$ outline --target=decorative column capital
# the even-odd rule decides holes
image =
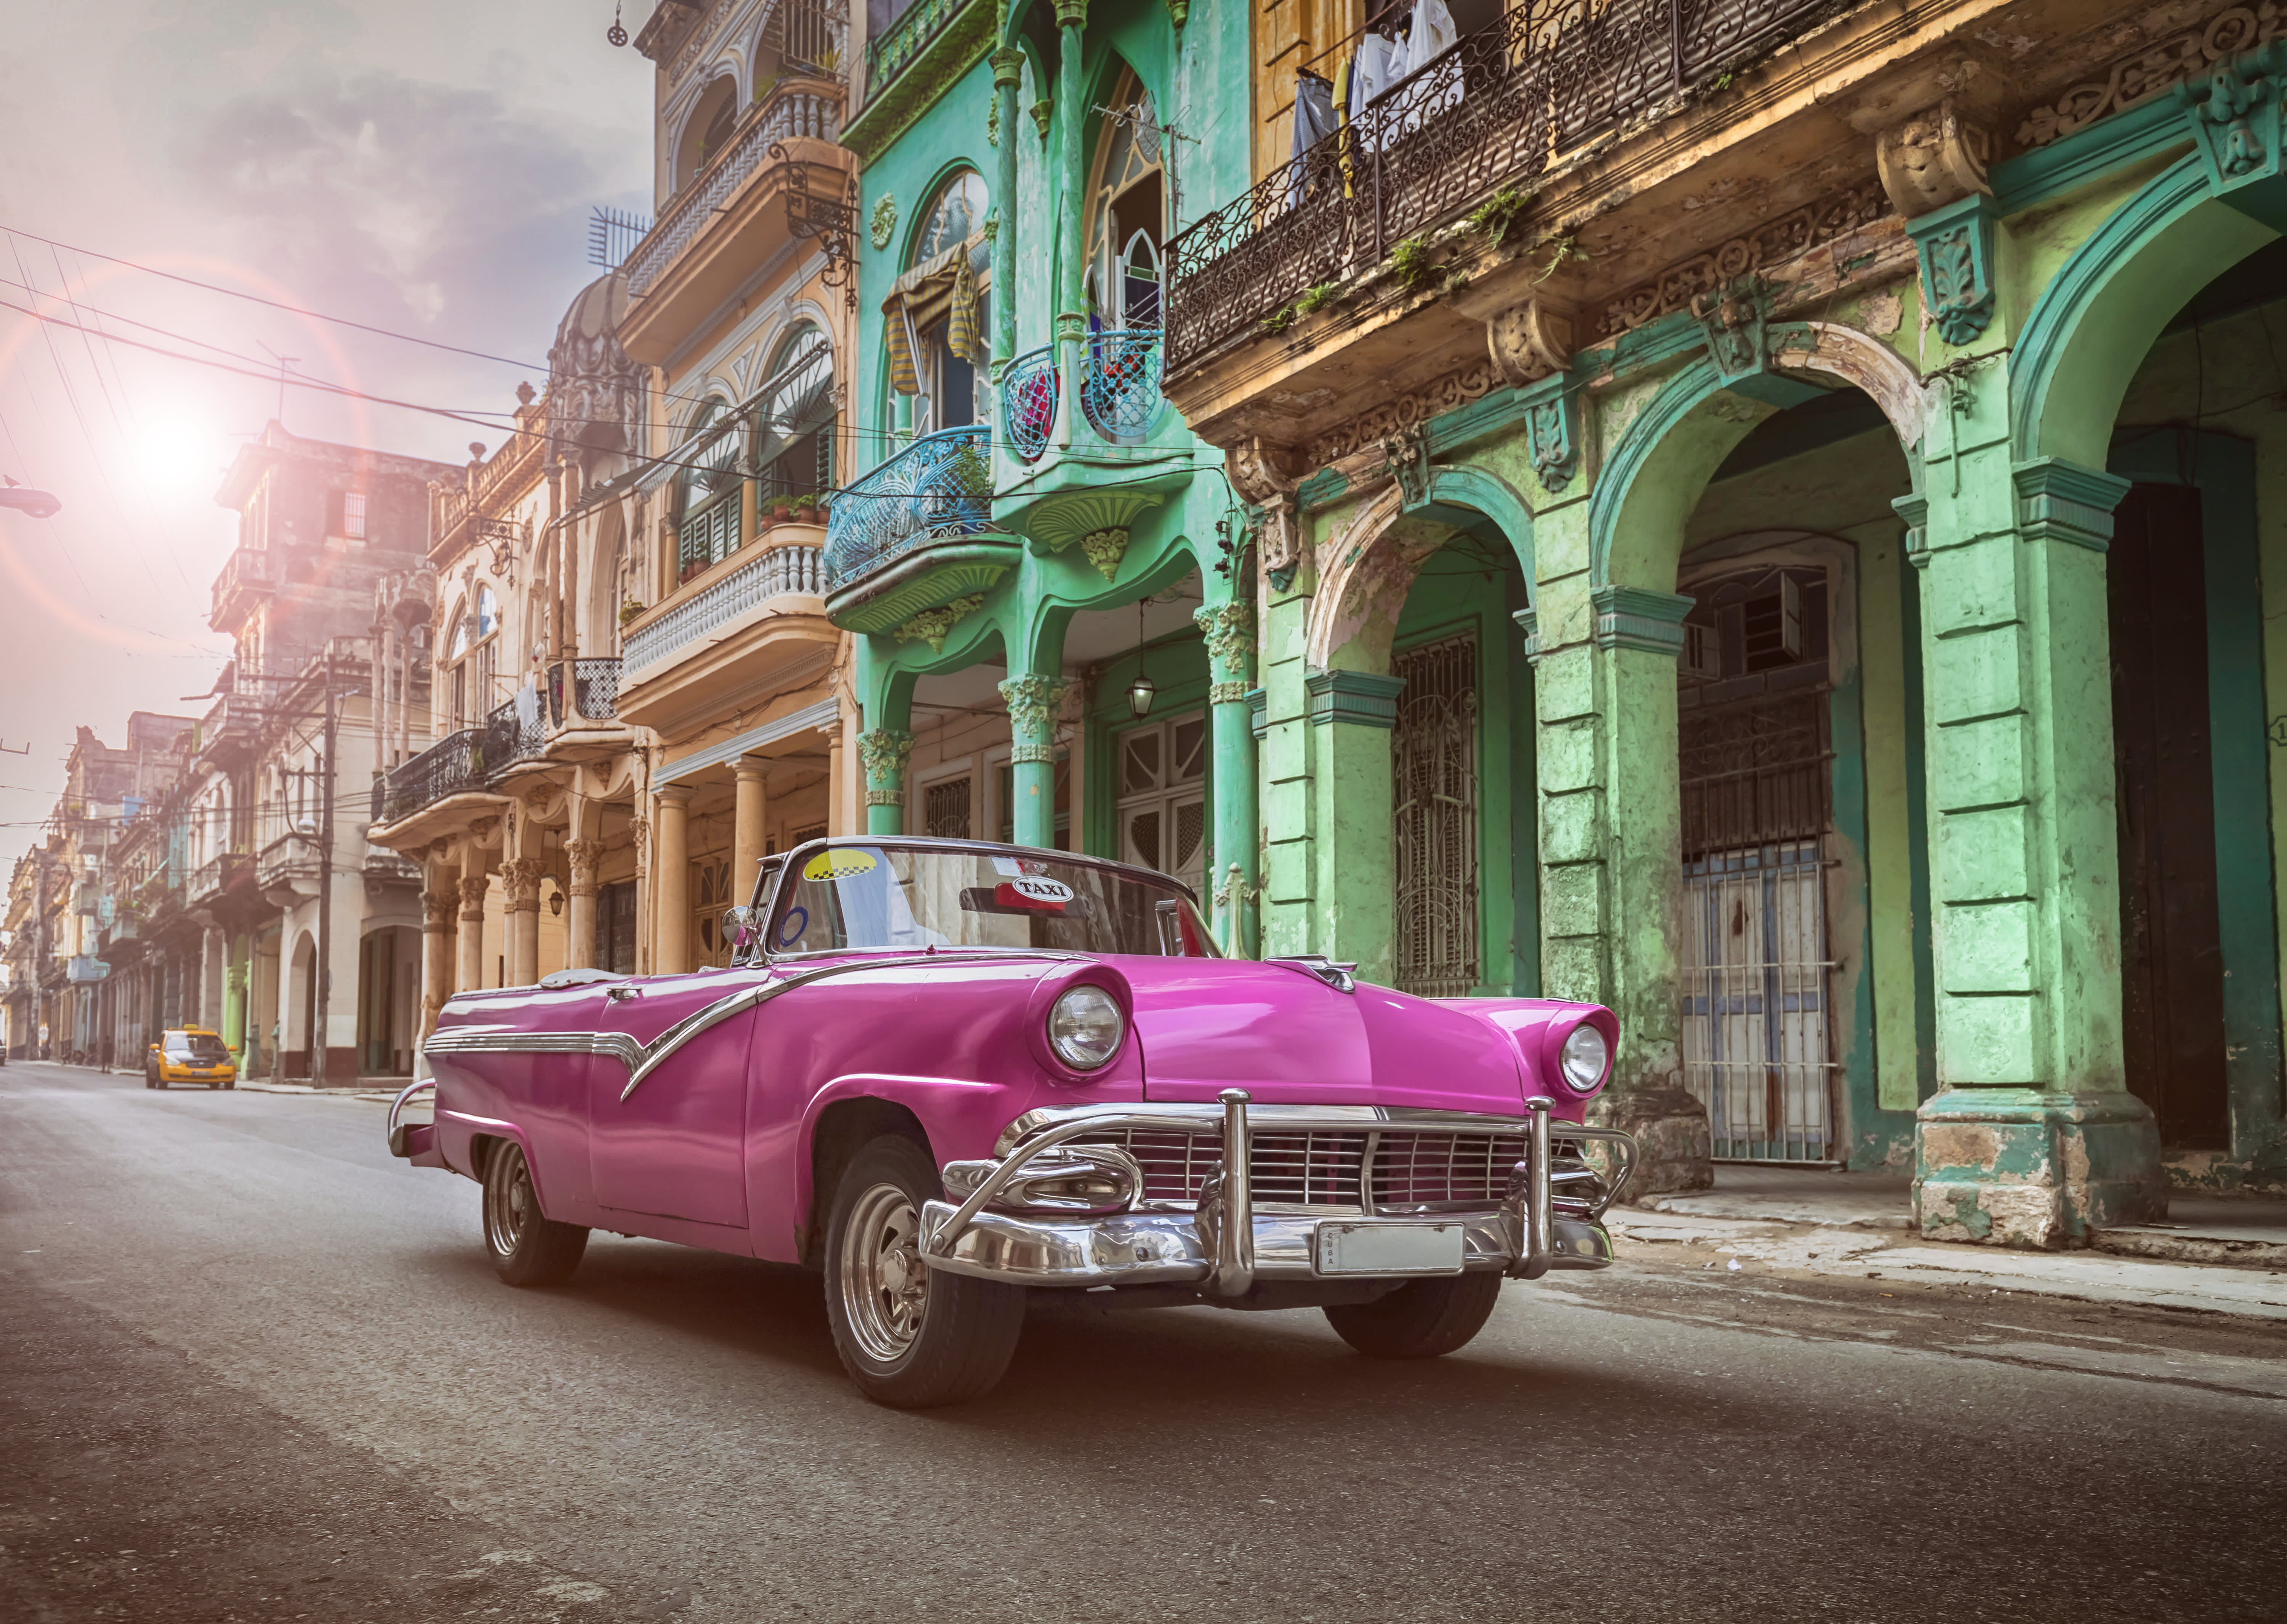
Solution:
[[[1071,683],[1068,679],[1056,674],[1036,673],[1009,678],[998,685],[1010,715],[1013,742],[1012,762],[1052,762],[1055,755],[1053,724]]]
[[[458,884],[463,908],[461,917],[465,921],[479,921],[484,918],[485,905],[490,888],[489,877],[483,875],[463,877]]]
[[[451,931],[455,908],[458,899],[453,887],[449,883],[443,890],[424,890],[422,894],[424,931],[436,934],[443,934]]]
[[[566,842],[564,847],[569,866],[568,894],[574,896],[592,895],[597,888],[597,871],[604,850],[602,841],[585,839],[574,839]]]
[[[1316,727],[1337,722],[1387,729],[1394,729],[1397,697],[1406,684],[1404,678],[1345,670],[1310,673],[1305,676],[1308,721]]]
[[[995,87],[1014,89],[1021,85],[1024,55],[1020,48],[1004,44],[990,53]]]
[[[1967,115],[1952,98],[1946,98],[1876,136],[1876,166],[1884,190],[1901,215],[1910,219],[1975,193],[1990,193],[1986,168],[1994,153],[1991,130]]]
[[[691,787],[681,784],[670,784],[655,791],[655,798],[662,807],[686,808],[693,796]]]
[[[1085,28],[1088,14],[1088,0],[1055,0],[1055,12],[1057,26],[1061,28]]]
[[[902,807],[905,803],[904,778],[914,745],[914,735],[902,729],[876,729],[859,733],[858,745],[861,765],[867,782],[867,806]]]
[[[1562,370],[1523,390],[1522,398],[1530,460],[1545,487],[1554,495],[1568,485],[1579,464],[1579,381]]]
[[[548,869],[539,859],[527,857],[510,860],[502,865],[501,872],[507,892],[507,911],[538,911],[540,883]]]
[[[1240,599],[1225,603],[1204,606],[1195,611],[1192,618],[1199,628],[1216,675],[1227,682],[1243,680],[1254,646],[1254,621],[1252,605]],[[1238,681],[1243,694],[1245,682]]]
[[[1617,585],[1592,588],[1595,645],[1600,649],[1632,649],[1675,658],[1685,643],[1684,618],[1697,600],[1690,596]]]
[[[2013,471],[2019,530],[2027,540],[2063,541],[2101,553],[2107,551],[2115,529],[2113,514],[2131,488],[2131,481],[2059,458],[2043,457],[2016,465]]]
[[[1894,499],[1891,506],[1906,525],[1904,546],[1907,561],[1918,568],[1927,568],[1929,554],[1927,528],[1928,500],[1926,495],[1916,493]]]
[[[1990,198],[1978,192],[1908,222],[1906,231],[1915,244],[1921,268],[1921,290],[1927,309],[1943,340],[1950,345],[1967,345],[1983,333],[1993,319],[1998,303],[1994,271],[1997,216]]]

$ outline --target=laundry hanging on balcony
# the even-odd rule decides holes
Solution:
[[[1335,132],[1338,126],[1335,85],[1317,74],[1305,69],[1298,71],[1294,100],[1292,156],[1287,202],[1290,208],[1299,206],[1310,194],[1310,154],[1318,143]]]
[[[891,388],[898,393],[912,397],[921,393],[918,363],[921,352],[920,335],[942,317],[949,319],[947,347],[965,359],[980,363],[986,356],[977,316],[978,295],[971,256],[978,240],[974,237],[937,254],[899,277],[882,305],[889,349]],[[954,346],[956,330],[966,330],[969,351]]]

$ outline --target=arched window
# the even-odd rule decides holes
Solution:
[[[672,177],[673,189],[679,192],[725,151],[739,121],[739,100],[734,75],[725,72],[708,87],[685,123]]]
[[[497,600],[490,588],[479,584],[456,617],[447,658],[451,670],[453,722],[456,729],[474,726],[490,707],[498,642],[499,617]]]
[[[742,542],[738,461],[740,437],[737,422],[728,419],[729,402],[718,398],[707,400],[692,416],[677,458],[686,465],[681,477],[681,509],[677,578],[678,585],[734,552]]]
[[[767,381],[758,393],[756,464],[761,468],[761,495],[765,499],[821,495],[834,488],[833,446],[836,418],[834,393],[834,359],[829,339],[815,323],[803,320],[788,332],[776,346]]]
[[[983,177],[974,170],[961,170],[946,181],[922,213],[902,286],[911,286],[890,315],[900,329],[892,337],[892,381],[900,392],[916,394],[915,430],[923,433],[986,421],[990,415],[984,375],[988,355],[990,248],[983,231],[990,205]],[[894,352],[901,348],[910,359],[902,369]]]
[[[1131,70],[1126,70],[1103,123],[1089,191],[1088,269],[1091,326],[1100,328],[1158,328],[1161,324],[1161,256],[1165,227],[1165,190],[1162,173],[1162,137],[1150,96]]]

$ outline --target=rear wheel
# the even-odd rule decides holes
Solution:
[[[1023,1328],[1027,1293],[1020,1287],[929,1269],[919,1256],[919,1219],[922,1203],[943,1194],[938,1171],[927,1153],[909,1139],[888,1135],[866,1145],[849,1163],[835,1194],[826,1247],[826,1298],[834,1340],[845,1368],[867,1397],[890,1407],[920,1408],[972,1399],[990,1391],[1004,1374]]]
[[[1356,1350],[1372,1358],[1419,1359],[1442,1356],[1463,1347],[1481,1331],[1497,1302],[1503,1278],[1499,1273],[1485,1272],[1411,1282],[1369,1304],[1326,1307],[1323,1312],[1338,1335]]]
[[[498,1143],[487,1162],[483,1188],[483,1226],[487,1245],[497,1273],[505,1282],[520,1287],[559,1284],[570,1277],[579,1264],[590,1234],[588,1228],[549,1220],[542,1212],[523,1148],[512,1140]]]

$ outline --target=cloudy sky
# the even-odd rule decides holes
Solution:
[[[406,401],[502,414],[522,379],[540,386],[553,329],[574,293],[596,273],[585,259],[588,213],[597,203],[648,210],[650,64],[605,42],[613,0],[64,0],[9,8],[0,89],[0,301],[102,329],[96,338],[0,307],[0,472],[60,496],[65,511],[44,522],[0,508],[0,866],[12,863],[52,807],[77,724],[117,745],[131,710],[199,714],[228,649],[204,627],[211,581],[234,544],[233,521],[211,501],[223,467],[280,407],[278,385],[136,350],[129,338],[236,365],[286,354],[297,372]],[[282,420],[296,433],[462,461],[470,440],[501,438],[450,420],[289,389]],[[386,340],[160,279],[99,254],[519,362],[507,365]],[[649,0],[627,0],[629,32],[649,14]]]

